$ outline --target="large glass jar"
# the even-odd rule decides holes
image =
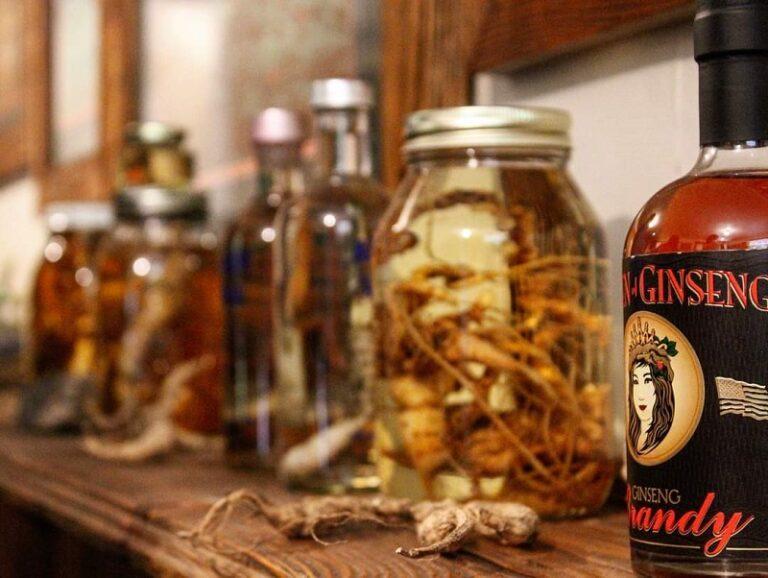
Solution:
[[[58,202],[45,207],[49,233],[33,288],[32,345],[32,369],[36,379],[57,375],[63,378],[65,375],[86,376],[93,362],[95,325],[95,309],[94,254],[98,243],[112,223],[112,209],[107,202]]]
[[[379,227],[374,243],[374,286],[377,327],[376,446],[378,470],[385,493],[413,498],[491,499],[521,501],[548,517],[585,514],[602,506],[614,478],[606,355],[610,326],[606,311],[605,263],[602,232],[592,212],[566,172],[569,117],[561,111],[515,107],[464,107],[416,112],[406,122],[408,172]]]
[[[56,202],[45,207],[49,233],[32,291],[32,313],[29,355],[27,356],[30,384],[23,390],[20,422],[26,427],[43,431],[74,429],[79,427],[81,419],[81,401],[91,387],[91,372],[96,356],[96,289],[94,259],[97,245],[112,223],[112,207],[106,202]]]
[[[206,229],[206,204],[203,195],[176,190],[150,187],[124,188],[116,198],[117,228],[100,245],[97,259],[99,276],[98,302],[101,348],[98,369],[102,408],[107,414],[119,412],[126,404],[144,406],[155,403],[169,384],[178,389],[172,411],[175,424],[185,430],[206,434],[219,433],[222,392],[222,355],[223,311],[216,235]]]

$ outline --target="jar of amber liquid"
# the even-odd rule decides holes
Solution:
[[[580,515],[598,510],[606,498],[614,478],[615,462],[612,452],[606,354],[609,330],[605,293],[603,234],[591,211],[567,173],[569,116],[557,110],[510,107],[462,107],[421,111],[410,116],[406,128],[407,173],[376,233],[374,244],[374,293],[377,328],[377,360],[375,452],[383,490],[391,495],[422,499],[480,499],[520,501],[547,517]]]
[[[118,412],[127,405],[139,406],[155,403],[168,386],[177,388],[172,418],[184,430],[207,434],[219,432],[222,391],[222,353],[223,313],[216,236],[206,228],[207,208],[203,195],[178,190],[150,187],[124,188],[116,197],[117,228],[101,244],[98,251],[100,334],[101,350],[97,365],[103,410],[108,413]]]
[[[49,377],[56,379],[74,376],[81,378],[87,377],[94,360],[95,346],[95,288],[94,261],[96,246],[112,223],[112,208],[108,203],[90,202],[58,202],[46,206],[46,217],[49,233],[33,288],[32,349],[31,358],[33,375],[36,380]]]
[[[193,156],[183,147],[185,133],[182,129],[157,121],[130,122],[125,128],[116,181],[117,187],[152,185],[174,188],[184,187],[188,185],[192,177],[194,166]]]

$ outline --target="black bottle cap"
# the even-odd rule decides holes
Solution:
[[[700,141],[702,145],[768,140],[768,0],[699,0],[694,26],[694,53],[699,66]]]

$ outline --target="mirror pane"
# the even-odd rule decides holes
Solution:
[[[101,121],[100,117],[101,35],[101,0],[52,0],[51,8],[52,100],[51,104],[52,136],[52,152],[54,164],[68,163],[91,155],[99,150]]]

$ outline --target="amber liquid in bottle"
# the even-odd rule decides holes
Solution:
[[[724,172],[719,174],[686,177],[673,183],[658,193],[643,209],[636,219],[628,236],[625,249],[625,256],[662,253],[765,248],[768,244],[768,174],[746,174]]]
[[[234,467],[273,467],[274,434],[273,403],[272,397],[275,374],[273,349],[273,264],[274,220],[278,207],[292,195],[301,193],[303,178],[300,163],[300,142],[291,144],[260,145],[257,150],[259,170],[255,195],[243,214],[232,225],[227,232],[224,260],[224,297],[226,308],[227,380],[224,426],[225,430],[227,463]]]
[[[39,269],[33,293],[34,312],[32,324],[33,328],[33,367],[36,378],[53,373],[70,373],[81,377],[87,374],[93,360],[95,311],[93,299],[94,277],[92,260],[96,244],[102,232],[64,232],[51,238],[47,244],[45,259]]]
[[[223,332],[223,308],[221,302],[221,280],[217,247],[201,244],[182,222],[168,221],[144,227],[138,223],[123,224],[100,245],[97,259],[99,280],[98,296],[100,351],[95,364],[100,383],[102,409],[108,415],[120,410],[129,398],[143,405],[155,404],[170,376],[194,360],[205,360],[205,366],[188,378],[172,413],[175,424],[187,431],[207,435],[218,434],[221,429],[222,373],[221,336]],[[151,228],[152,235],[144,235]]]
[[[662,189],[645,205],[636,218],[628,234],[624,253],[624,257],[672,254],[689,254],[698,252],[759,250],[768,248],[768,170],[759,170],[760,165],[768,167],[768,143],[745,143],[725,148],[707,147],[703,149],[697,165],[690,174]],[[683,550],[679,556],[654,554],[640,549],[632,549],[633,568],[639,575],[657,578],[673,578],[705,575],[768,576],[768,562],[724,559],[700,560],[686,556]]]

